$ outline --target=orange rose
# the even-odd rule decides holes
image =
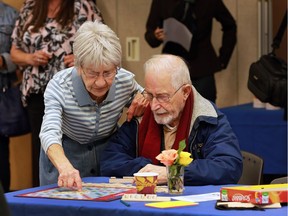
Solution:
[[[174,162],[175,160],[178,156],[177,151],[175,149],[172,149],[168,150],[163,150],[162,153],[161,153],[155,158],[158,160],[162,163],[167,166],[171,166]]]

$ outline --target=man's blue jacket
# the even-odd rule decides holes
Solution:
[[[189,151],[193,157],[193,162],[185,168],[184,185],[206,185],[229,184],[236,184],[241,176],[242,172],[242,158],[237,139],[225,115],[218,110],[215,105],[205,99],[193,88],[194,100],[193,111],[191,123],[191,131],[188,140]],[[101,155],[100,166],[102,176],[114,176],[116,177],[131,176],[145,166],[152,163],[150,158],[137,157],[138,148],[138,120],[135,119],[130,122],[125,122],[108,143],[106,147]]]

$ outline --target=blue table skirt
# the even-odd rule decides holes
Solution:
[[[50,185],[7,193],[5,195],[13,216],[69,216],[67,215],[80,216],[123,216],[175,216],[179,215],[184,216],[229,216],[275,216],[286,215],[287,210],[287,206],[283,207],[280,209],[271,209],[263,211],[249,210],[219,210],[215,209],[215,205],[216,201],[201,202],[196,206],[185,207],[165,209],[158,209],[144,206],[145,202],[128,202],[132,205],[129,207],[125,206],[118,200],[107,202],[82,201],[49,199],[39,198],[15,197],[17,195],[49,188],[57,185]],[[185,190],[184,195],[193,195],[211,192],[219,192],[222,186],[195,186],[191,187],[186,187]],[[83,178],[83,182],[108,182],[108,178],[101,177],[93,178]]]
[[[233,129],[239,140],[239,143],[241,150],[249,151],[263,158],[264,160],[264,174],[287,174],[287,121],[283,120],[284,110],[267,110],[263,108],[253,108],[252,104],[245,104],[221,109],[221,110],[227,117]]]

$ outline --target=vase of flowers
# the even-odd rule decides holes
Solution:
[[[188,166],[192,161],[191,154],[188,152],[182,151],[186,148],[185,140],[181,140],[179,144],[179,149],[177,150],[173,149],[167,150],[162,151],[156,158],[158,160],[165,165],[166,165],[167,169],[167,176],[168,192],[171,194],[182,194],[184,190],[184,167]]]
[[[167,174],[168,192],[171,194],[182,194],[184,190],[184,166],[176,165],[170,165],[172,166],[167,166]]]

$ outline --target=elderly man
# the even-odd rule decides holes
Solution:
[[[109,141],[109,143],[102,153],[100,161],[101,175],[106,176],[115,176],[119,177],[132,175],[137,172],[159,172],[158,183],[162,184],[167,182],[166,168],[155,158],[163,149],[178,149],[179,141],[185,139],[187,144],[186,151],[189,151],[194,159],[192,163],[185,167],[185,175],[184,179],[185,185],[200,185],[237,183],[242,173],[242,158],[237,139],[231,128],[227,118],[216,108],[214,104],[203,98],[195,89],[192,85],[190,80],[189,71],[184,61],[179,57],[167,54],[154,56],[146,62],[144,66],[145,78],[145,88],[143,95],[150,103],[142,118],[129,122],[125,122],[117,133]]]

